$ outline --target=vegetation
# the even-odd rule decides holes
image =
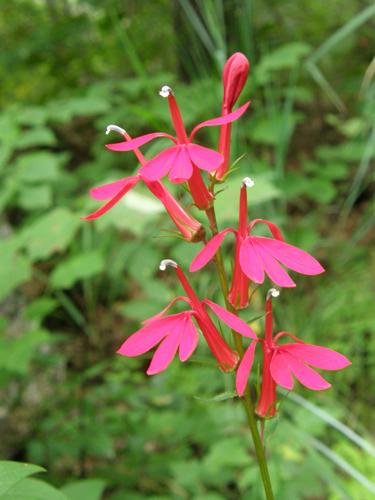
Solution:
[[[0,260],[0,498],[55,499],[210,499],[263,498],[256,463],[231,378],[224,374],[211,379],[204,347],[184,367],[176,363],[158,377],[143,375],[149,359],[125,359],[114,354],[125,338],[137,328],[139,321],[161,310],[178,290],[176,281],[157,272],[160,258],[171,257],[187,268],[200,245],[182,243],[161,211],[161,205],[140,185],[102,219],[91,223],[79,219],[99,206],[87,196],[91,187],[132,174],[138,166],[131,154],[115,154],[105,149],[105,127],[112,122],[122,126],[133,136],[153,130],[171,130],[167,104],[155,94],[164,83],[174,84],[187,127],[219,114],[221,68],[227,56],[240,49],[253,63],[244,97],[252,99],[251,112],[233,127],[235,170],[216,202],[219,221],[235,224],[239,179],[251,174],[258,188],[249,195],[250,214],[273,218],[292,242],[317,256],[328,272],[311,280],[297,279],[298,291],[283,290],[283,309],[275,310],[277,325],[344,353],[354,365],[336,375],[332,390],[311,396],[302,386],[282,400],[278,417],[267,423],[272,452],[269,459],[276,499],[371,499],[375,493],[374,398],[375,370],[374,247],[375,63],[373,59],[375,8],[372,2],[355,0],[316,2],[230,0],[133,2],[83,0],[1,1],[0,35],[7,48],[0,56],[2,83],[0,118]],[[257,333],[263,330],[262,302],[267,284],[255,291],[251,309],[241,315]],[[198,292],[220,302],[220,293],[213,273],[207,268],[199,283],[191,277]],[[206,130],[206,140],[217,144],[217,130]],[[186,207],[187,195],[177,187],[174,193]],[[149,146],[146,156],[153,156],[162,143]],[[198,210],[193,215],[204,222]]]

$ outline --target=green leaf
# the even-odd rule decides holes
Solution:
[[[46,470],[39,466],[31,464],[9,461],[0,461],[0,495],[1,497],[20,481],[30,475],[40,472],[44,472]]]
[[[22,283],[30,279],[32,272],[31,266],[29,260],[15,249],[15,244],[14,240],[8,240],[8,241],[0,243],[0,259],[1,263],[0,270],[0,281],[1,285],[0,290],[0,300],[2,300],[6,297],[18,286]]]
[[[50,146],[56,144],[56,139],[52,131],[46,127],[36,127],[23,132],[20,137],[17,143],[17,148],[24,148],[32,146]]]
[[[21,240],[32,260],[46,259],[55,253],[61,252],[65,250],[73,238],[81,222],[78,216],[74,214],[66,208],[57,208],[39,219],[22,232],[21,236]]]
[[[69,483],[62,488],[63,492],[69,500],[100,500],[106,485],[105,481],[101,479],[86,479],[84,480],[76,481]]]
[[[67,155],[65,154],[52,153],[44,151],[25,153],[17,157],[13,164],[13,168],[15,169],[18,182],[29,182],[52,181],[57,180],[59,176],[59,168],[67,160]]]
[[[42,297],[35,300],[26,306],[24,310],[23,314],[26,319],[33,320],[42,320],[44,317],[49,315],[52,311],[58,307],[58,301],[50,297]]]
[[[15,338],[0,337],[0,368],[18,375],[25,375],[28,371],[30,363],[35,355],[37,350],[38,346],[46,342],[49,338],[49,331],[41,329],[28,332],[26,332],[19,337]]]
[[[259,143],[273,146],[279,143],[281,138],[289,135],[297,123],[301,121],[302,115],[301,113],[290,113],[287,118],[281,113],[277,113],[266,116],[259,116],[252,121],[252,126],[249,132],[252,140]]]
[[[82,253],[77,256],[71,257],[61,262],[54,270],[51,276],[50,281],[51,286],[55,288],[71,288],[77,281],[89,278],[103,271],[105,267],[105,262],[103,256],[97,251],[87,251],[89,252]]]
[[[68,500],[68,497],[54,487],[41,480],[32,478],[27,478],[20,481],[7,491],[7,493],[0,497],[1,500]]]
[[[37,186],[22,186],[19,194],[19,198],[18,203],[21,208],[31,211],[32,210],[49,208],[52,203],[52,191],[50,185],[41,185]]]
[[[259,83],[266,83],[270,78],[272,72],[295,67],[300,63],[301,59],[307,55],[310,51],[310,46],[302,42],[294,42],[285,44],[266,55],[262,57],[261,61],[256,68],[256,77]]]

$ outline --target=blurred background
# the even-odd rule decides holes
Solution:
[[[221,69],[227,57],[237,50],[245,53],[252,62],[250,78],[239,102],[252,99],[251,111],[233,127],[232,161],[242,157],[217,202],[220,228],[236,222],[239,179],[249,174],[257,183],[250,195],[249,216],[269,218],[281,226],[289,242],[308,250],[320,259],[328,272],[315,278],[296,276],[297,290],[284,290],[275,306],[276,328],[290,331],[306,340],[335,348],[353,360],[351,368],[327,376],[334,386],[330,391],[312,394],[299,385],[293,395],[282,398],[278,417],[267,424],[267,443],[276,499],[369,499],[375,497],[374,398],[375,372],[374,242],[375,68],[375,5],[369,0],[294,1],[222,0],[189,1],[1,0],[0,189],[0,459],[38,464],[48,470],[37,479],[20,479],[41,469],[31,466],[20,474],[17,464],[9,464],[14,485],[0,498],[77,499],[262,499],[261,485],[240,405],[234,395],[232,377],[213,369],[203,342],[193,360],[183,365],[175,361],[164,374],[148,378],[144,373],[149,359],[124,359],[114,352],[142,320],[160,310],[180,289],[172,274],[158,273],[159,259],[170,256],[186,267],[200,247],[175,238],[173,227],[155,198],[139,186],[110,212],[93,224],[79,219],[99,206],[87,196],[90,187],[135,173],[137,165],[133,154],[106,151],[105,126],[111,122],[124,127],[132,136],[157,130],[172,131],[167,104],[156,92],[164,83],[173,86],[188,129],[198,122],[221,114]],[[255,292],[251,307],[241,314],[259,334],[263,331],[262,304],[269,282]],[[190,278],[198,293],[221,301],[212,267]],[[205,144],[217,144],[218,130],[207,130],[200,135]],[[157,142],[144,150],[149,158],[163,145]],[[186,207],[189,198],[181,188],[174,191]],[[226,264],[230,272],[230,244]]]

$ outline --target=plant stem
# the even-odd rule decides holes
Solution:
[[[265,495],[267,500],[272,500],[274,499],[270,477],[265,452],[261,438],[259,434],[255,417],[254,410],[249,387],[247,385],[244,395],[241,400],[245,410],[248,425],[253,441],[256,455],[262,479]],[[215,264],[226,306],[229,311],[237,315],[237,311],[228,300],[228,286],[221,249],[219,248],[215,256]],[[213,206],[206,210],[206,212],[212,233],[214,235],[218,234],[218,229],[215,211]],[[241,335],[232,330],[232,333],[236,349],[242,359],[244,352]]]

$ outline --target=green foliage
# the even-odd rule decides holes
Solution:
[[[276,498],[371,499],[373,483],[373,390],[375,375],[373,280],[375,264],[372,241],[374,221],[373,183],[375,95],[373,71],[373,8],[357,1],[261,3],[244,0],[192,2],[103,2],[91,1],[29,2],[20,0],[3,3],[0,33],[8,48],[0,56],[2,78],[0,154],[0,395],[1,457],[42,464],[47,471],[41,479],[28,476],[44,471],[43,467],[9,461],[0,462],[0,499],[100,499],[191,498],[195,500],[238,498],[262,499],[259,474],[230,376],[213,373],[208,353],[202,344],[192,362],[173,366],[158,377],[144,376],[149,358],[123,360],[115,352],[129,333],[139,328],[139,322],[161,310],[180,291],[173,279],[158,274],[159,259],[170,256],[187,268],[200,245],[182,243],[158,201],[140,184],[102,219],[89,223],[79,218],[101,205],[87,194],[92,186],[133,174],[139,166],[133,154],[105,151],[104,144],[118,139],[103,135],[107,123],[119,123],[133,136],[157,130],[172,131],[167,108],[156,92],[163,83],[173,84],[188,129],[200,121],[220,114],[221,85],[219,73],[227,55],[241,49],[252,60],[252,73],[243,98],[252,98],[251,110],[233,128],[232,169],[223,190],[218,189],[216,204],[220,227],[236,224],[239,181],[246,175],[255,179],[255,188],[249,191],[250,216],[270,218],[280,225],[290,242],[316,254],[328,272],[310,280],[297,279],[298,291],[284,289],[282,307],[275,307],[277,327],[344,352],[353,362],[351,369],[327,376],[334,382],[330,393],[310,395],[299,386],[297,400],[283,395],[279,417],[266,423],[266,444],[271,451],[270,466]],[[260,335],[263,328],[262,301],[267,284],[254,292],[252,307],[242,315]],[[191,280],[198,293],[219,301],[218,285],[209,268]],[[214,127],[199,132],[199,140],[216,146],[219,135]],[[163,144],[158,141],[142,149],[148,159],[160,150]],[[185,207],[190,199],[178,186],[170,186]],[[234,242],[229,237],[225,249],[228,274]],[[204,219],[197,209],[192,208],[195,218]]]

